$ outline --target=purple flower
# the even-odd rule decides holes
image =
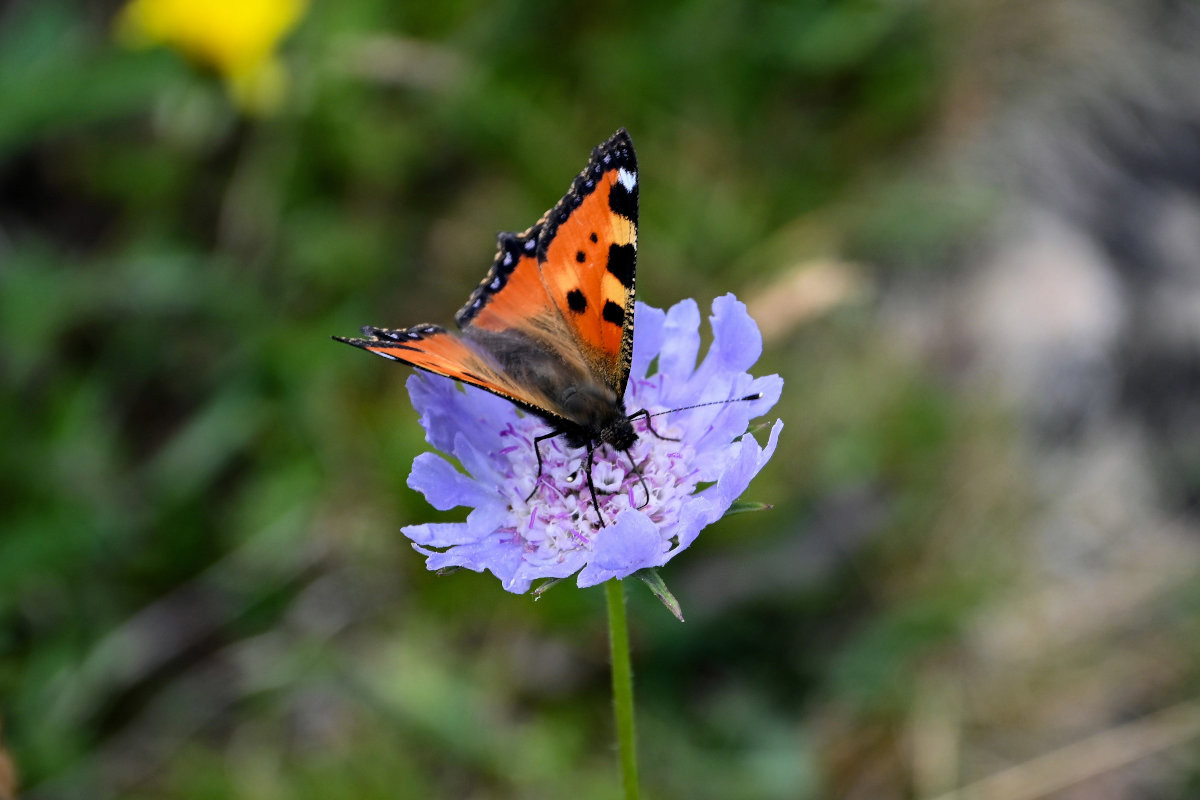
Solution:
[[[758,392],[761,398],[669,413],[652,419],[653,434],[642,417],[633,422],[640,438],[628,452],[638,471],[631,470],[630,459],[606,445],[596,450],[593,480],[606,525],[599,524],[586,482],[586,451],[567,448],[560,437],[540,443],[543,467],[539,480],[533,439],[549,430],[544,420],[522,413],[508,401],[476,388],[418,371],[407,385],[430,444],[457,459],[463,471],[436,453],[417,456],[408,483],[437,508],[471,507],[465,522],[412,525],[402,529],[433,570],[454,566],[495,573],[507,591],[523,594],[537,578],[564,578],[578,572],[577,585],[582,588],[662,565],[691,544],[704,527],[721,518],[773,454],[783,422],[775,422],[764,449],[747,431],[748,421],[767,412],[778,401],[783,381],[778,375],[754,378],[746,371],[762,353],[761,335],[742,302],[727,294],[712,303],[713,346],[698,367],[700,311],[693,300],[683,301],[665,312],[638,302],[631,371],[625,401],[630,412],[646,408],[651,414],[694,404],[738,398]]]

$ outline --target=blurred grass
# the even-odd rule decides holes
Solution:
[[[315,4],[285,49],[293,94],[277,116],[240,118],[213,77],[168,52],[123,52],[110,39],[112,4],[30,0],[0,6],[0,429],[0,715],[29,796],[51,798],[609,797],[614,786],[600,594],[559,587],[538,602],[504,594],[490,576],[427,574],[398,531],[403,524],[437,517],[404,483],[423,442],[398,371],[328,341],[365,323],[446,322],[487,266],[496,230],[524,229],[561,195],[593,145],[621,125],[633,133],[643,171],[639,297],[656,305],[760,288],[805,259],[848,248],[885,278],[891,266],[937,270],[989,208],[987,197],[942,193],[908,176],[939,116],[947,35],[929,2],[605,3],[574,7],[539,2],[398,4],[375,0]],[[906,781],[899,753],[917,689],[952,671],[962,627],[1007,569],[1025,505],[1002,415],[923,371],[889,342],[868,299],[769,341],[762,368],[785,375],[785,445],[748,495],[776,509],[725,520],[664,572],[690,617],[683,627],[637,592],[632,607],[646,783],[653,797],[834,797],[846,774]]]

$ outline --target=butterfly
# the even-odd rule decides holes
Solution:
[[[552,429],[533,442],[541,475],[539,442],[561,435],[570,448],[587,448],[587,480],[596,513],[600,513],[591,474],[595,449],[605,444],[626,453],[638,439],[632,420],[649,414],[644,410],[628,415],[623,401],[630,371],[633,341],[638,204],[638,167],[632,141],[623,128],[593,150],[587,165],[575,179],[566,195],[534,225],[522,233],[499,233],[497,254],[486,276],[455,316],[457,334],[431,323],[396,329],[363,326],[364,338],[332,337],[383,357],[482,388],[543,419]]]

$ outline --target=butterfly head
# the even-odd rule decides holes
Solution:
[[[619,451],[628,450],[638,438],[621,400],[611,388],[600,384],[586,384],[579,386],[571,386],[562,392],[561,405],[574,423],[571,428],[563,431],[571,447],[583,447],[589,444],[609,444]]]
[[[617,451],[628,451],[636,441],[638,437],[629,418],[623,414],[623,410],[621,415],[612,419],[609,425],[602,429],[598,438],[602,442],[610,443]]]

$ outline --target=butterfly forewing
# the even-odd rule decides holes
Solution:
[[[502,233],[498,236],[498,252],[488,273],[455,317],[458,326],[465,330],[472,326],[492,331],[503,331],[521,327],[530,316],[541,314],[558,315],[556,307],[551,300],[542,283],[536,255],[537,238],[541,228],[540,223],[522,234]]]
[[[537,248],[542,277],[551,298],[570,327],[592,371],[620,397],[624,395],[632,351],[637,235],[638,179],[636,158],[628,134],[622,129],[594,150],[588,166],[575,180],[570,191],[544,218]]]

